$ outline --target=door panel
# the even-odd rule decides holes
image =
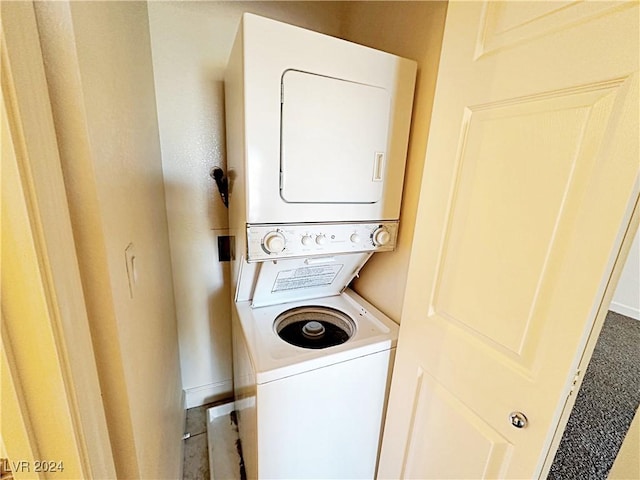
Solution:
[[[462,124],[462,139],[459,149],[459,183],[448,220],[447,237],[439,268],[442,273],[437,283],[434,305],[437,314],[493,342],[511,357],[518,358],[534,347],[544,319],[540,314],[539,294],[555,280],[547,268],[551,255],[566,243],[557,228],[561,221],[571,221],[575,213],[566,207],[580,205],[570,201],[585,194],[585,174],[592,165],[605,131],[620,82],[584,88],[581,92],[557,92],[534,99],[516,99],[498,104],[469,108]]]
[[[531,41],[540,36],[562,30],[587,21],[599,15],[603,15],[613,10],[631,8],[634,2],[595,2],[573,1],[555,1],[553,2],[489,2],[485,3],[478,45],[478,56],[494,52],[502,49],[514,47],[524,42]]]
[[[396,360],[379,467],[379,478],[535,478],[542,475],[554,434],[562,435],[563,409],[589,357],[584,348],[590,335],[597,335],[613,290],[610,280],[614,267],[625,262],[619,255],[622,243],[634,238],[627,228],[639,193],[638,104],[638,5],[528,2],[450,2],[448,10]],[[525,428],[515,428],[508,419],[511,412],[523,412],[529,421]]]
[[[408,456],[402,478],[448,478],[453,479],[474,478],[479,471],[489,478],[500,478],[513,448],[506,438],[496,431],[471,409],[429,375],[418,368],[418,380],[414,397],[413,422],[429,429],[431,437],[421,436],[421,430],[413,430],[409,443]],[[460,461],[460,456],[464,456],[464,461]]]

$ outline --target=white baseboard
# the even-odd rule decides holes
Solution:
[[[640,321],[640,309],[632,307],[616,302],[611,302],[609,309],[615,312],[635,319]]]
[[[200,386],[187,389],[185,389],[186,409],[192,408],[233,397],[233,385],[231,379],[224,381]]]

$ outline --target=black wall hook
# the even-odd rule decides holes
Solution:
[[[215,167],[210,171],[210,176],[214,179],[220,194],[222,200],[226,208],[228,208],[228,179],[223,170],[219,167]]]

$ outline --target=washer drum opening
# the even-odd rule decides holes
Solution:
[[[343,312],[329,307],[319,306],[305,306],[293,308],[282,313],[274,321],[275,329],[280,338],[288,343],[302,348],[321,349],[342,344],[349,340],[356,333],[356,325],[352,318]]]

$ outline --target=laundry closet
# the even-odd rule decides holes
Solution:
[[[284,272],[310,267],[297,258],[268,263],[262,240],[272,230],[263,224],[333,222],[353,254],[335,256],[349,259],[313,267],[323,272],[316,282],[338,273],[341,290],[359,271],[355,291],[369,307],[398,323],[413,226],[432,94],[434,88],[446,4],[435,2],[409,2],[396,5],[358,2],[322,3],[253,4],[251,10],[231,2],[216,4],[149,4],[152,46],[165,54],[154,58],[163,160],[172,250],[183,380],[188,409],[232,395],[231,290],[237,283],[237,272],[232,271],[232,262],[219,262],[218,241],[234,236],[236,262],[240,258],[246,233],[226,223],[227,210],[209,173],[213,167],[220,167],[228,174],[230,215],[244,196],[238,176],[246,173],[229,167],[228,159],[234,140],[225,141],[228,127],[223,81],[242,13],[247,11],[294,26],[355,42],[393,55],[418,60],[416,84],[402,101],[413,111],[416,142],[394,141],[387,151],[386,138],[396,139],[388,128],[394,78],[385,78],[386,90],[366,79],[366,65],[344,61],[341,68],[361,73],[347,77],[335,71],[324,73],[313,65],[313,56],[294,41],[280,48],[287,50],[298,47],[302,52],[298,66],[274,75],[275,89],[284,89],[283,136],[292,140],[285,154],[281,197],[279,167],[270,168],[270,184],[260,183],[261,170],[250,171],[249,184],[267,187],[249,188],[251,234],[260,257],[244,264],[245,279],[251,270],[261,267],[260,281],[287,285]],[[306,109],[304,92],[319,85],[333,90],[329,97],[311,106],[319,114],[304,121],[320,123],[334,135],[342,135],[355,124],[361,126],[356,137],[361,143],[373,138],[386,139],[373,147],[350,179],[344,175],[343,162],[350,152],[329,152],[310,138],[298,143],[299,114]],[[273,149],[279,163],[280,98],[264,94],[266,73],[259,73],[252,84],[256,110],[273,116],[268,126],[253,125],[254,140],[267,142],[265,149]],[[321,247],[321,234],[329,238],[337,233],[309,227],[298,236],[295,245],[308,251],[337,245],[330,242]],[[347,109],[347,101],[380,106],[380,115],[363,115],[364,109]],[[341,208],[332,208],[330,217],[317,205],[340,193]],[[381,252],[368,259],[373,247],[372,234],[384,224],[376,250]],[[300,148],[305,148],[309,164],[290,162]],[[195,47],[195,37],[216,46],[210,52]],[[409,160],[387,169],[387,159],[401,157]],[[408,129],[409,116],[390,125]],[[180,84],[182,102],[175,102],[174,89]],[[280,235],[271,235],[268,244],[279,245]],[[342,224],[357,221],[358,232]],[[178,225],[188,219],[188,229],[173,228]],[[391,181],[382,183],[381,172],[388,174]],[[371,251],[358,249],[368,240]],[[182,64],[186,76],[174,68]],[[353,179],[367,177],[359,186]],[[289,293],[284,289],[267,297]],[[380,208],[380,197],[388,198]],[[209,151],[199,149],[202,141]],[[289,253],[295,244],[287,243]],[[295,269],[284,266],[295,262]]]
[[[18,46],[13,43],[7,48],[39,69],[25,84],[42,93],[36,98],[46,103],[48,94],[52,118],[48,120],[59,150],[69,211],[53,218],[70,216],[104,408],[96,414],[109,420],[95,440],[111,439],[95,455],[108,462],[121,478],[179,477],[185,410],[233,396],[231,332],[231,259],[239,252],[227,247],[233,244],[227,211],[211,176],[214,167],[227,170],[224,86],[222,85],[234,38],[244,11],[418,61],[414,98],[404,100],[412,104],[414,141],[408,144],[408,161],[399,168],[387,169],[390,152],[384,144],[373,145],[373,155],[360,162],[355,176],[334,177],[330,171],[342,167],[342,156],[324,158],[330,168],[312,170],[316,163],[290,165],[285,155],[284,198],[293,202],[326,201],[324,184],[341,182],[339,191],[346,195],[338,200],[365,208],[387,195],[385,188],[396,189],[391,202],[374,215],[352,215],[353,208],[340,209],[334,219],[315,217],[315,221],[332,221],[351,250],[337,275],[341,289],[359,272],[354,291],[339,297],[348,304],[357,298],[354,316],[388,317],[397,323],[403,292],[447,2],[3,2],[3,26],[7,23],[17,30]],[[340,110],[329,125],[340,135],[345,122],[362,123],[376,138],[384,137],[389,124],[380,120],[392,111],[390,92],[354,78],[288,71],[284,79],[286,94],[295,100],[311,83],[329,84],[334,91],[332,108]],[[380,117],[347,117],[342,98],[379,105]],[[306,231],[314,249],[331,245],[338,232]],[[314,177],[324,176],[314,190],[310,183],[288,182],[299,170]],[[382,339],[387,371],[393,340]],[[295,152],[295,120],[285,125]],[[318,270],[331,277],[337,269],[335,265],[321,265]],[[374,249],[390,259],[364,261]],[[30,50],[22,52],[20,35],[29,36]],[[372,321],[383,337],[394,329]],[[276,251],[282,238],[273,234],[268,242]],[[279,278],[279,286],[295,284],[298,280]],[[365,350],[376,334],[361,337]],[[234,195],[233,171],[228,179],[231,197]],[[367,181],[352,185],[366,169]],[[357,228],[346,228],[342,222],[358,221]],[[39,77],[44,85],[31,85],[29,82]],[[295,110],[285,112],[288,118],[296,119]],[[396,178],[392,182],[383,181],[386,174]],[[111,477],[108,464],[103,477]],[[297,209],[306,214],[308,204]],[[322,149],[310,152],[323,157]],[[407,138],[399,146],[407,150]]]
[[[236,281],[229,262],[219,261],[218,243],[227,236],[235,235],[236,255],[242,250],[242,237],[231,231],[227,222],[228,212],[209,173],[215,165],[227,170],[227,153],[234,146],[226,143],[223,77],[244,8],[241,3],[191,4],[171,3],[149,5],[152,48],[164,54],[154,57],[154,67],[169,222],[183,380],[187,407],[193,407],[230,394],[232,390],[231,373],[230,288]],[[288,3],[276,8],[267,3],[255,5],[254,13],[314,31],[349,40],[400,56],[419,60],[413,107],[415,140],[408,145],[406,166],[390,171],[396,189],[404,188],[402,201],[397,194],[381,216],[359,214],[357,221],[393,219],[402,203],[399,224],[387,227],[397,243],[395,251],[372,256],[356,280],[356,291],[395,321],[399,322],[401,304],[426,141],[431,97],[434,87],[446,4],[436,2],[409,2],[395,5],[359,2],[333,3]],[[318,196],[339,191],[342,195],[357,194],[368,196],[334,210],[340,216],[332,220],[341,222],[357,219],[352,214],[355,205],[365,210],[373,198],[380,197],[383,182],[373,181],[373,160],[367,165],[368,189],[345,187],[345,179],[332,173],[342,159],[333,155],[317,163],[331,168],[311,170],[309,165],[292,165],[306,172],[309,182],[290,192],[285,171],[285,195],[296,201],[304,194],[303,203],[284,202],[278,192],[279,178],[274,178],[275,191],[268,194],[295,213],[296,222],[330,221],[330,217],[320,215],[308,201],[324,200]],[[295,106],[295,95],[307,87],[305,82],[326,83],[339,87],[331,108],[345,108],[339,95],[353,96],[351,90],[356,84],[289,71],[283,79]],[[253,211],[272,208],[262,192],[253,191]],[[364,87],[361,101],[380,100],[380,88]],[[230,197],[243,197],[236,189],[242,186],[233,179],[237,172],[231,171],[229,175]],[[264,211],[268,223],[287,221],[272,211]],[[338,121],[346,121],[343,111],[328,123],[338,133]],[[380,127],[374,118],[355,119],[351,121],[367,121],[367,130]],[[279,121],[276,117],[272,138],[279,139]],[[196,48],[202,41],[215,45],[211,50]],[[317,192],[308,188],[311,179],[321,187]],[[308,151],[321,156],[323,151],[315,146]],[[175,88],[181,89],[180,101],[176,101]],[[317,246],[315,233],[312,245]]]
[[[597,238],[609,236],[610,264],[626,255],[619,248],[624,231],[612,241],[635,171],[636,134],[619,135],[628,145],[607,137],[637,126],[637,57],[632,48],[613,48],[637,37],[637,3],[577,2],[560,7],[544,2],[342,2],[2,2],[3,88],[10,151],[4,156],[22,181],[6,180],[24,204],[6,202],[31,230],[33,243],[3,233],[21,255],[11,255],[11,271],[39,271],[44,289],[31,288],[34,282],[3,281],[3,313],[13,350],[27,368],[13,369],[30,378],[24,409],[43,418],[66,418],[69,442],[43,436],[42,449],[79,446],[76,466],[102,478],[179,478],[185,410],[233,396],[232,310],[246,317],[269,311],[283,334],[302,317],[302,336],[317,340],[330,328],[291,303],[326,300],[325,311],[354,308],[348,316],[328,315],[359,347],[333,346],[353,367],[365,350],[388,364],[393,348],[393,331],[384,320],[402,321],[408,348],[399,348],[398,365],[408,358],[403,352],[437,352],[447,336],[449,349],[462,348],[455,370],[482,391],[469,396],[486,400],[493,426],[465,435],[483,422],[474,402],[432,387],[426,396],[398,374],[389,413],[395,433],[386,437],[387,474],[396,478],[401,439],[411,438],[400,418],[415,405],[416,414],[443,422],[413,422],[414,448],[437,448],[423,466],[417,454],[406,471],[422,477],[423,468],[482,468],[482,454],[463,465],[445,455],[472,441],[491,456],[487,464],[506,470],[511,447],[521,439],[542,438],[538,419],[561,415],[545,389],[489,388],[470,353],[483,339],[468,345],[452,336],[462,330],[450,327],[445,335],[413,335],[411,326],[423,320],[424,293],[434,281],[436,259],[408,264],[416,225],[420,236],[411,254],[447,252],[478,265],[511,255],[499,268],[478,267],[475,277],[444,261],[441,277],[467,281],[455,292],[439,289],[442,301],[480,290],[497,296],[491,307],[521,298],[504,292],[523,288],[522,275],[534,275],[533,261],[520,268],[519,258],[534,258],[515,247],[505,253],[503,231],[553,254],[551,273],[567,268],[566,279],[586,281],[582,266],[596,264]],[[374,214],[358,215],[385,196],[384,175],[391,173],[388,146],[374,145],[351,175],[332,175],[344,167],[342,152],[327,152],[324,142],[300,141],[299,130],[338,110],[326,131],[338,139],[347,126],[360,123],[379,138],[393,130],[378,117],[351,117],[346,104],[355,98],[383,112],[388,89],[376,82],[297,65],[280,76],[275,137],[288,146],[266,191],[255,191],[257,215],[242,232],[230,225],[226,200],[244,196],[238,170],[229,167],[224,79],[236,32],[246,12],[418,62],[399,218],[384,207]],[[572,226],[546,229],[562,236],[563,251],[546,250],[539,226],[521,212],[552,205],[546,187],[560,189],[564,177],[585,183],[588,171],[611,183],[594,194],[578,185],[567,190],[572,218],[593,222],[610,219],[570,235]],[[569,366],[588,333],[566,349],[566,318],[590,319],[600,304],[584,315],[567,315],[525,331],[548,334],[548,352],[566,359],[562,370],[550,355],[528,356],[525,367],[504,369],[515,376],[545,361],[557,380],[555,392],[561,406],[584,371]],[[302,365],[334,366],[320,349],[310,349],[293,366],[287,345],[262,379],[271,384],[282,373],[303,379]],[[32,295],[40,293],[52,315],[40,329],[22,321]],[[526,315],[488,316],[498,338],[526,325]],[[584,295],[581,308],[594,298],[584,289],[547,285],[535,292],[557,293],[559,305],[577,311],[564,294]],[[317,118],[302,118],[307,93],[320,86],[334,92],[327,101],[316,101]],[[317,205],[331,200],[327,184],[340,185],[338,218],[319,217]],[[452,219],[453,235],[442,235],[449,186],[462,187]],[[467,147],[457,152],[483,161],[462,161],[454,172],[454,152],[437,154],[444,143],[455,149],[461,131],[469,132]],[[538,447],[517,446],[518,455],[530,456],[507,467],[530,472]],[[56,377],[64,393],[50,403],[36,392]],[[461,319],[491,310],[464,295]],[[272,194],[291,210],[281,218],[260,195]],[[370,320],[369,336],[360,337],[350,318]],[[45,247],[68,254],[66,262],[47,261]],[[544,416],[525,404],[535,398],[547,401]],[[227,174],[228,195],[220,196],[215,183]],[[488,234],[483,245],[454,241]],[[293,158],[310,143],[308,164]],[[557,143],[586,154],[562,156]],[[291,297],[291,291],[314,291],[314,298]],[[514,170],[538,173],[507,181]],[[67,300],[79,315],[54,307]],[[420,388],[429,389],[435,380],[426,374]],[[407,289],[410,308],[403,310],[407,277],[412,288]],[[17,309],[5,308],[7,298],[18,298]],[[471,122],[468,129],[456,129],[455,119]],[[465,182],[474,172],[482,177],[479,184]],[[554,125],[573,126],[574,138]],[[282,51],[300,49],[301,43],[291,41]],[[452,19],[443,43],[445,13]],[[456,63],[465,58],[476,63],[469,69]],[[424,444],[420,440],[435,437],[449,441]],[[614,155],[588,156],[615,147]],[[231,267],[245,255],[242,272]],[[33,421],[40,434],[50,424]],[[439,69],[438,102],[432,103]],[[433,246],[453,239],[452,249]],[[254,340],[242,329],[246,348]],[[501,217],[504,231],[490,224]],[[45,339],[53,350],[35,346]],[[42,378],[49,368],[60,375]],[[427,315],[443,310],[432,304]],[[626,168],[606,168],[618,161]],[[356,144],[369,144],[365,134]]]

